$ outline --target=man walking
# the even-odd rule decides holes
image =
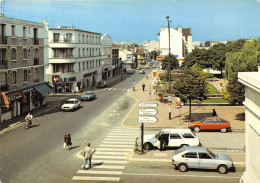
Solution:
[[[142,86],[144,92],[145,89],[145,84],[143,82]]]
[[[84,164],[82,166],[83,169],[86,169],[87,162],[89,161],[89,168],[91,168],[91,162],[92,156],[95,151],[96,150],[92,150],[91,146],[90,148],[90,143],[87,144],[89,145],[85,148],[84,153],[84,159],[85,157]]]

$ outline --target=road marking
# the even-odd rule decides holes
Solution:
[[[125,148],[124,149],[120,148],[96,148],[96,151],[133,151],[133,149],[129,149]]]
[[[122,175],[122,171],[104,171],[90,170],[78,170],[77,173],[88,174],[109,174],[118,175]]]
[[[148,174],[132,173],[122,173],[125,175],[133,175],[137,176],[135,175],[142,176],[154,176],[158,177],[163,176],[178,177],[198,177],[203,178],[201,177],[206,178],[218,178],[233,179],[240,179],[240,177],[235,177],[219,176],[205,176],[204,174],[200,176],[201,175],[180,175],[164,174]]]
[[[110,160],[94,160],[93,158],[92,163],[103,163],[116,164],[127,164],[127,161],[123,161],[115,160],[116,161]]]
[[[122,133],[124,132],[120,133],[109,133],[108,137],[110,135],[114,135],[125,136],[134,135],[132,136],[140,135],[140,133],[130,133],[132,132],[128,133]]]
[[[128,130],[130,131],[122,130],[114,130],[109,133],[132,133],[137,134],[138,133],[139,135],[141,131],[131,130],[132,131]]]
[[[127,89],[127,91],[131,91],[131,89]]]
[[[72,180],[88,180],[95,181],[93,180],[104,181],[119,181],[120,179],[120,177],[95,177],[81,176],[73,176]]]
[[[109,88],[105,88],[102,90],[107,90]]]
[[[121,166],[111,165],[92,165],[92,168],[95,169],[125,169],[125,166]]]
[[[117,90],[117,88],[112,89],[115,90]]]
[[[125,89],[125,88],[121,90],[123,91],[127,90]]]
[[[136,143],[134,142],[125,142],[115,141],[117,142],[113,141],[104,141],[101,143],[106,144],[118,144],[129,145],[133,145]]]
[[[101,144],[100,147],[123,147],[121,148],[125,147],[129,147],[127,148],[132,147],[132,148],[135,146],[131,145],[113,145]]]
[[[133,140],[135,141],[136,137],[135,139],[121,139],[115,138],[117,139],[111,138],[106,138],[103,140],[108,141],[119,141],[123,142],[123,141],[127,142]]]
[[[127,139],[136,139],[136,137],[132,136],[124,136],[112,135],[108,135],[107,138],[114,138]]]
[[[112,88],[107,89],[110,90],[112,90]]]
[[[99,154],[108,155],[127,155],[130,153],[128,152],[102,152],[96,151],[95,154]]]
[[[97,155],[93,155],[93,159],[126,159],[126,156],[107,156]]]

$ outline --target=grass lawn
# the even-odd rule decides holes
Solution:
[[[209,89],[209,94],[218,94],[222,93],[213,86],[213,85],[208,83],[207,85],[208,91]]]
[[[226,100],[222,98],[209,98],[207,99],[202,101],[201,103],[228,103],[228,100]],[[193,100],[190,102],[195,103],[198,101]]]

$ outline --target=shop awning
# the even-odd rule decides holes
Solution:
[[[44,84],[41,84],[34,86],[35,90],[36,90],[43,95],[46,95],[53,92],[53,89],[49,87],[46,83],[42,83]]]

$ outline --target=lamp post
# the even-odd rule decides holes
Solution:
[[[170,91],[171,93],[170,78],[170,29],[169,20],[169,16],[166,16],[168,24],[168,29],[169,43],[169,48],[168,63],[168,70],[169,84],[169,89],[168,94],[169,92],[168,101],[169,107],[169,119],[171,119],[171,103],[172,101],[169,101],[170,100],[171,100]]]

